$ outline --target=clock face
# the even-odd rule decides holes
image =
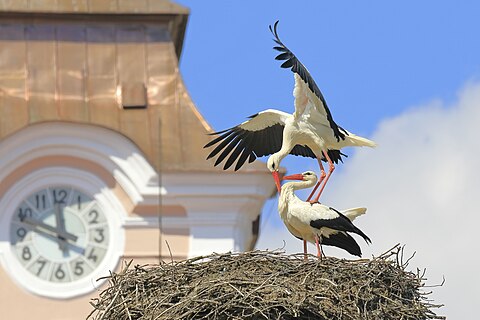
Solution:
[[[16,208],[10,223],[10,241],[13,253],[22,267],[35,277],[50,283],[63,283],[67,284],[89,276],[102,262],[106,255],[110,239],[109,229],[109,220],[96,200],[92,197],[74,188],[67,186],[52,186],[37,191],[24,198]]]

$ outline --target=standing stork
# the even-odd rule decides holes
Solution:
[[[278,191],[280,192],[280,179],[278,173],[282,159],[290,154],[316,158],[320,166],[321,176],[317,184],[307,200],[309,201],[323,180],[323,184],[313,202],[317,202],[327,182],[335,168],[334,163],[338,164],[344,154],[340,152],[341,148],[349,146],[365,146],[374,147],[375,143],[367,139],[349,132],[336,124],[322,94],[308,71],[296,57],[280,40],[277,31],[278,20],[270,30],[275,37],[274,41],[278,45],[273,48],[281,53],[275,59],[284,61],[281,68],[290,68],[294,75],[295,85],[293,93],[295,110],[292,115],[281,111],[269,109],[250,116],[248,120],[232,128],[211,134],[219,136],[205,145],[204,149],[218,144],[206,158],[210,159],[220,153],[214,164],[216,166],[227,158],[223,170],[228,169],[238,159],[235,167],[235,171],[242,167],[246,160],[252,162],[258,157],[268,155],[267,168],[272,172]],[[329,166],[328,174],[325,173],[322,161],[328,162]]]
[[[363,237],[367,243],[372,242],[360,229],[353,225],[352,221],[357,217],[365,213],[367,208],[354,208],[343,211],[343,213],[333,208],[318,203],[314,204],[300,200],[293,192],[297,190],[312,187],[317,183],[317,177],[315,173],[311,171],[307,171],[301,174],[296,174],[284,177],[283,180],[301,180],[299,181],[286,183],[281,188],[278,206],[280,216],[290,233],[296,237],[304,241],[304,254],[306,259],[307,251],[306,242],[308,241],[316,244],[318,258],[322,256],[321,248],[321,244],[335,246],[345,250],[351,254],[361,257],[361,250],[357,243],[347,232],[355,233]]]

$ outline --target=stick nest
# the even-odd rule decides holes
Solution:
[[[176,262],[130,267],[128,263],[119,274],[114,273],[109,276],[109,286],[90,302],[94,309],[87,319],[286,319],[404,319],[445,319],[432,311],[442,305],[433,305],[427,297],[430,292],[425,292],[425,271],[413,273],[406,270],[409,259],[403,262],[403,248],[398,245],[386,253],[371,260],[364,259],[352,261],[330,257],[320,260],[316,259],[303,260],[303,255],[287,255],[278,251],[258,251],[243,253],[214,254]]]

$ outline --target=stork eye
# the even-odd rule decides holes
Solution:
[[[311,175],[311,173],[309,172],[307,172],[303,175]]]

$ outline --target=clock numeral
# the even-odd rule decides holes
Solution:
[[[44,209],[46,208],[46,195],[44,194],[37,194],[36,196],[35,194],[35,199],[36,209],[40,209],[41,206],[43,210]]]
[[[99,223],[98,218],[99,218],[99,214],[98,211],[95,210],[91,210],[88,214],[88,216],[92,219],[89,222],[89,224],[95,224]]]
[[[65,278],[66,274],[64,270],[62,269],[62,265],[58,265],[58,268],[55,270],[54,275],[58,280],[63,280]]]
[[[28,270],[34,275],[35,275],[40,278],[46,280],[48,280],[49,267],[52,263],[44,257],[40,255],[35,259],[34,263],[30,263],[28,267]]]
[[[56,204],[63,204],[67,203],[65,201],[67,197],[67,191],[62,189],[58,190],[53,189],[55,190],[51,191],[53,192],[53,197],[55,205]]]
[[[32,210],[29,208],[21,208],[20,206],[18,216],[21,222],[22,221],[27,217],[27,216],[31,218],[32,216]]]
[[[23,240],[27,232],[25,228],[21,227],[18,230],[17,228],[16,234],[19,238],[20,241],[24,241]]]
[[[96,263],[98,258],[98,256],[94,254],[94,249],[92,248],[87,258],[89,260],[91,260]]]
[[[74,274],[77,276],[81,276],[84,272],[84,268],[83,267],[84,261],[79,261],[75,262],[74,270]]]
[[[95,230],[98,234],[94,237],[94,241],[98,243],[100,243],[104,241],[105,240],[104,231],[106,230],[99,228],[95,229]]]
[[[39,259],[35,262],[41,265],[40,266],[36,273],[36,274],[38,277],[41,273],[43,269],[47,263],[47,261],[43,259],[39,258],[41,259]]]
[[[22,250],[22,259],[26,261],[29,261],[32,257],[32,253],[31,255],[30,248],[27,246],[25,246]]]
[[[80,280],[93,273],[107,256],[109,244],[112,240],[108,216],[103,212],[103,208],[93,196],[85,194],[75,188],[60,184],[37,190],[29,194],[12,212],[13,218],[8,229],[9,242],[12,247],[14,257],[19,265],[26,270],[31,277],[56,284],[65,284]],[[75,234],[76,238],[71,236]]]

